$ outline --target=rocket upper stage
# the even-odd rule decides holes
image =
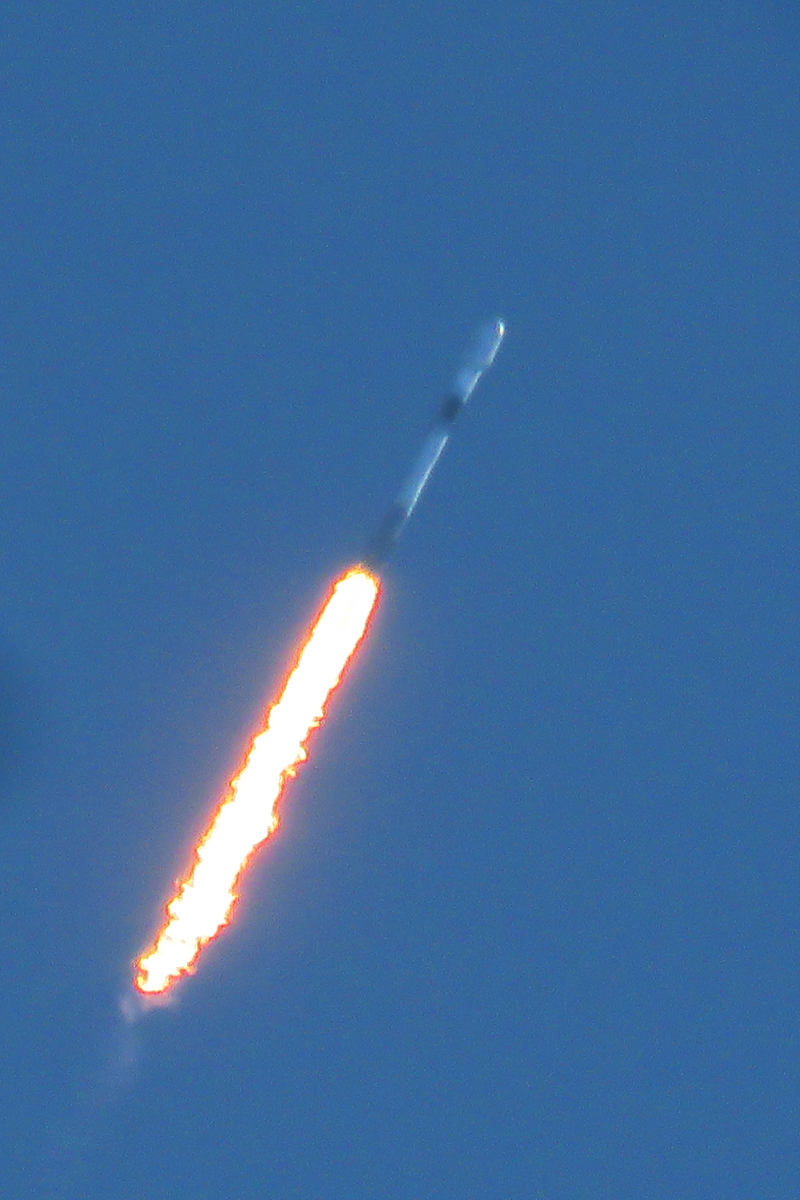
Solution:
[[[503,320],[496,319],[481,327],[464,357],[448,394],[442,405],[438,418],[426,439],[411,471],[372,539],[363,560],[368,569],[375,570],[383,564],[401,535],[418,501],[420,495],[449,438],[453,423],[467,402],[484,372],[490,367],[498,351],[505,333]]]
[[[485,371],[491,366],[498,351],[505,333],[503,320],[497,319],[488,323],[479,330],[473,343],[464,357],[462,364],[455,378],[452,390],[453,397],[461,400],[462,405],[466,402]]]

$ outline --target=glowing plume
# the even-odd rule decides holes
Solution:
[[[226,924],[236,897],[236,882],[252,853],[277,827],[276,808],[285,782],[307,756],[306,739],[323,718],[326,703],[365,632],[378,595],[378,580],[361,567],[352,569],[336,583],[313,628],[280,697],[268,713],[264,729],[254,739],[243,768],[232,783],[196,853],[193,869],[167,907],[168,920],[151,948],[136,964],[136,986],[141,994],[152,996],[165,993],[177,978],[191,970],[202,947]]]

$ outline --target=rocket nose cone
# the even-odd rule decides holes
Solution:
[[[505,334],[505,324],[499,317],[485,325],[479,330],[474,344],[468,357],[471,365],[475,370],[481,372],[487,369],[493,362]]]

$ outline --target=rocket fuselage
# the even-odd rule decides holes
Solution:
[[[454,423],[483,374],[492,363],[505,333],[504,323],[498,319],[481,328],[455,376],[452,387],[442,405],[437,419],[422,447],[412,469],[368,545],[363,561],[368,569],[375,571],[383,565],[399,539],[448,440]]]

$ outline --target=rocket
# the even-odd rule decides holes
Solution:
[[[138,958],[135,969],[135,992],[121,1003],[124,1017],[131,1023],[151,1005],[167,1001],[176,982],[192,971],[202,948],[228,923],[236,900],[238,880],[252,854],[277,828],[277,808],[285,785],[307,757],[307,741],[324,717],[326,705],[365,634],[381,588],[378,572],[401,535],[448,440],[454,422],[495,357],[505,332],[503,321],[496,319],[481,328],[468,350],[413,467],[368,548],[362,563],[348,569],[336,582],[311,629],[277,700],[265,715],[261,731],[254,737],[241,769],[230,782],[210,824],[197,847],[191,870],[178,884],[161,929],[150,948]]]
[[[505,324],[499,318],[489,322],[480,328],[463,359],[432,428],[429,433],[410,472],[372,538],[362,559],[363,564],[371,571],[377,571],[386,561],[404,530],[425,486],[449,439],[453,425],[483,375],[493,362],[505,333]]]

